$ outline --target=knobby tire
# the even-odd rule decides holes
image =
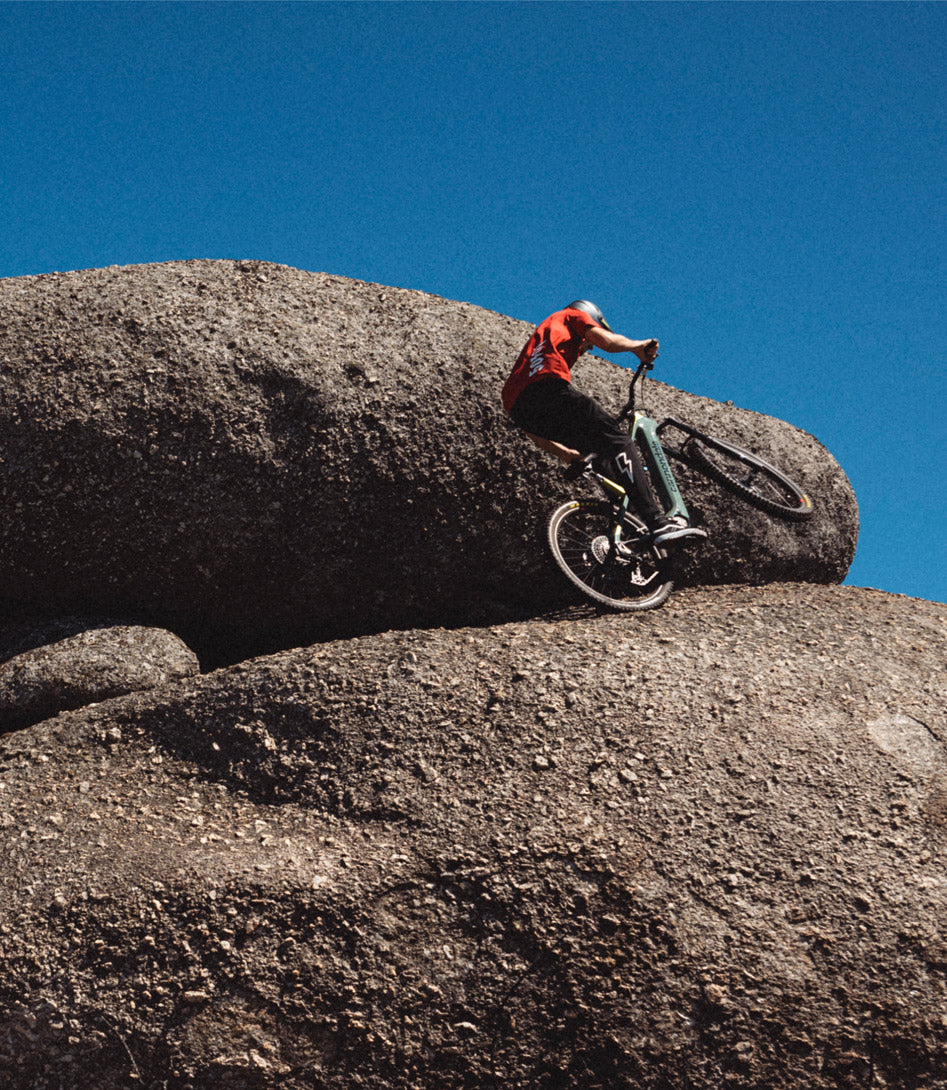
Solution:
[[[757,456],[733,444],[708,437],[690,439],[684,446],[684,453],[701,472],[753,505],[775,516],[792,521],[805,521],[813,515],[812,501],[799,486],[781,471]]]

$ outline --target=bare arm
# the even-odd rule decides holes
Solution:
[[[570,464],[575,460],[581,457],[580,452],[551,440],[546,439],[524,431],[525,435],[544,451],[555,456],[565,463]]]
[[[634,340],[596,326],[588,330],[585,339],[593,345],[607,352],[613,353],[629,351],[634,353],[640,360],[650,362],[654,360],[658,354],[658,339]]]

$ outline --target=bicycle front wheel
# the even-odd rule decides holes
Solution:
[[[666,600],[673,586],[670,559],[667,552],[629,536],[622,551],[617,553],[612,544],[612,532],[615,522],[615,509],[605,501],[584,500],[567,502],[552,513],[548,523],[548,542],[555,562],[570,582],[586,596],[599,604],[618,611],[632,611],[656,608]]]
[[[812,501],[798,485],[782,472],[754,454],[727,442],[703,435],[700,439],[692,438],[684,445],[684,453],[690,456],[694,465],[709,477],[750,503],[771,514],[792,521],[802,521],[810,518],[813,512]]]

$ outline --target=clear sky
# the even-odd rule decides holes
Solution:
[[[859,499],[863,529],[849,583],[947,602],[945,412],[947,210],[947,5],[940,3],[533,3],[0,3],[0,276],[191,258],[253,258],[439,294],[535,323],[577,295],[597,302],[617,331],[663,342],[656,376],[680,388],[787,419],[820,438],[847,471]]]

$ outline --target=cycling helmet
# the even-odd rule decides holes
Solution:
[[[611,332],[611,329],[598,306],[586,300],[576,300],[567,305],[569,306],[565,309],[577,309],[589,315],[595,322],[606,330]]]

